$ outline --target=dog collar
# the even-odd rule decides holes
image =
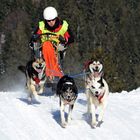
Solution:
[[[100,103],[103,101],[101,101],[104,95],[105,94],[101,95],[100,97],[100,95],[97,97]]]
[[[100,103],[103,102],[101,101],[104,96],[105,92],[105,91],[101,93],[97,96],[97,97]]]
[[[37,85],[38,83],[39,85],[40,79],[38,77],[34,77],[33,79]]]
[[[104,90],[103,92],[102,92],[98,95],[91,94],[98,99],[99,103],[103,102],[101,101],[104,96],[105,92]],[[86,89],[91,91],[91,93],[93,93],[91,89],[89,88]]]

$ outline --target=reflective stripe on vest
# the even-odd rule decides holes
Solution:
[[[39,28],[42,32],[42,34],[44,33],[52,33],[58,35],[62,35],[63,37],[66,32],[68,28],[68,24],[67,21],[63,20],[63,23],[61,29],[57,32],[52,32],[46,29],[45,30],[45,25],[44,21],[40,21],[39,24]],[[50,39],[45,37],[47,36],[43,35],[42,35],[41,40],[43,42],[47,41],[48,40]],[[58,39],[52,39],[57,42],[58,42]]]

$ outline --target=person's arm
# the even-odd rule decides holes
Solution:
[[[67,31],[64,35],[64,37],[66,41],[66,45],[69,44],[73,43],[74,41],[74,37],[71,30],[70,29],[69,27]]]
[[[66,50],[67,46],[68,48],[70,44],[74,42],[74,37],[70,29],[68,29],[66,33],[65,33],[63,38],[61,35],[59,37],[60,43],[57,48],[59,51],[63,51]]]
[[[29,46],[32,50],[34,46],[34,43],[37,42],[39,36],[37,35],[41,34],[41,32],[38,26],[33,32],[31,38],[29,42]]]
[[[41,30],[39,29],[39,25],[33,32],[32,34],[31,41],[38,41],[35,39],[39,39],[37,38],[39,34],[42,34]]]

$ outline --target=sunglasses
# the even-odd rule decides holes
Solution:
[[[45,21],[50,22],[56,20],[56,18],[55,18],[51,20],[47,20]]]

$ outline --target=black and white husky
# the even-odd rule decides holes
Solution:
[[[88,113],[92,114],[91,115],[91,125],[94,129],[97,125],[99,126],[103,121],[103,117],[105,109],[107,104],[107,100],[109,93],[109,88],[107,83],[103,77],[102,71],[103,67],[103,65],[98,61],[92,61],[94,62],[89,65],[90,72],[85,78],[85,83],[86,87],[85,88],[85,92],[87,97],[88,109]],[[100,108],[99,114],[97,119],[96,117],[96,108],[97,110],[99,106]]]
[[[98,59],[97,61],[93,60],[95,61],[90,61],[85,64],[84,72],[88,73],[86,72],[90,73],[86,75],[89,75],[91,74],[95,77],[99,77],[103,76],[103,65]]]
[[[97,79],[93,77],[89,77],[91,78],[87,78],[86,84],[87,83],[86,87],[86,91],[88,106],[88,112],[91,113],[91,126],[95,128],[96,126],[101,124],[103,121],[103,117],[104,113],[107,103],[107,99],[109,94],[109,90],[107,82],[101,77],[100,80],[98,77]],[[96,108],[97,110],[99,106],[100,108],[100,110],[98,116],[98,120],[96,117]]]
[[[44,87],[44,85],[46,81],[45,69],[46,67],[45,62],[42,55],[42,52],[38,50],[36,53],[36,56],[35,54],[34,59],[29,61],[26,66],[19,66],[19,69],[23,71],[24,73],[25,71],[26,79],[26,84],[28,91],[29,89],[28,95],[28,99],[30,102],[35,101],[39,100],[38,99],[38,94],[39,94],[43,93]]]
[[[71,116],[75,101],[76,101],[78,93],[78,90],[74,81],[74,79],[66,75],[62,77],[59,81],[57,85],[57,88],[56,93],[59,97],[60,101],[60,111],[61,125],[62,127],[66,127],[66,124],[71,120]],[[67,119],[66,121],[65,114],[65,106],[67,105],[69,106],[69,110],[67,118]]]

